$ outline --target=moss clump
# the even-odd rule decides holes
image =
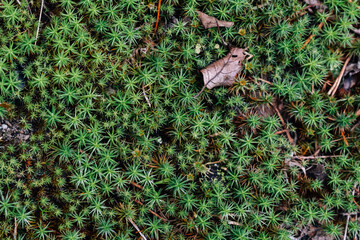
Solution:
[[[343,235],[347,218],[342,212],[357,212],[360,195],[356,191],[360,178],[358,127],[355,113],[359,108],[358,85],[331,98],[326,94],[343,65],[344,59],[350,55],[352,63],[358,61],[359,41],[353,31],[358,26],[360,11],[357,1],[325,1],[321,8],[311,7],[300,1],[278,1],[266,2],[247,0],[216,1],[168,0],[162,1],[159,27],[154,35],[157,9],[153,2],[137,0],[103,1],[97,0],[47,0],[38,26],[41,1],[17,2],[2,0],[0,5],[0,119],[15,121],[33,134],[25,141],[1,142],[0,165],[0,237],[4,239],[58,239],[133,239],[141,237],[139,231],[148,239],[290,239],[299,234],[298,230],[310,225],[320,226],[325,233],[337,238]],[[243,70],[233,86],[228,88],[220,87],[204,91],[198,98],[193,97],[202,89],[202,77],[199,70],[227,54],[228,50],[223,41],[233,46],[246,47],[253,58],[243,64]],[[233,27],[204,29],[197,16],[196,9],[222,20],[235,22]],[[351,215],[346,235],[352,238],[359,232],[359,222]]]

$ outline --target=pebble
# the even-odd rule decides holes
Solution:
[[[2,124],[1,127],[1,128],[5,130],[9,127],[5,124]]]

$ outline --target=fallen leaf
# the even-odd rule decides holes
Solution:
[[[245,49],[239,48],[232,48],[228,54],[223,58],[211,64],[205,68],[201,70],[203,77],[204,83],[204,87],[211,89],[218,86],[230,86],[235,83],[235,78],[238,73],[241,69],[241,61],[245,60],[246,56],[249,56]]]
[[[205,28],[206,29],[214,27],[230,27],[234,25],[234,22],[223,21],[219,20],[214,17],[208,15],[202,12],[198,11],[195,12],[197,12],[202,23]]]
[[[307,175],[309,178],[321,180],[321,181],[325,179],[327,175],[326,176],[325,168],[323,164],[314,164],[306,171]]]
[[[357,84],[360,79],[360,60],[357,62],[349,63],[346,67],[343,77],[343,87],[345,90],[349,90],[350,89]]]
[[[306,4],[314,6],[315,8],[321,12],[325,9],[327,9],[327,6],[320,1],[318,0],[304,0],[304,1]]]

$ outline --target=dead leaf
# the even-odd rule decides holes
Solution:
[[[197,12],[202,23],[205,28],[206,29],[214,27],[230,27],[234,25],[234,22],[223,21],[219,20],[214,17],[208,15],[202,12],[198,11],[195,12]]]
[[[241,69],[241,62],[249,55],[244,49],[240,48],[232,48],[228,54],[223,58],[211,64],[205,68],[201,70],[203,77],[204,83],[204,87],[211,89],[218,86],[229,86],[234,84],[236,76]]]
[[[358,62],[349,63],[346,67],[344,74],[343,83],[343,88],[346,90],[348,90],[357,84],[360,79],[360,60],[358,60]]]
[[[323,180],[326,178],[326,174],[324,165],[322,164],[315,164],[308,168],[306,172],[308,177],[313,179],[317,179],[322,181]]]
[[[304,0],[304,1],[306,4],[314,6],[318,11],[319,9],[319,12],[321,12],[326,9],[327,9],[327,6],[320,1],[318,0]]]

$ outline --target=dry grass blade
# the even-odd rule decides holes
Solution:
[[[137,231],[140,235],[143,240],[147,240],[147,238],[145,236],[134,222],[129,218],[128,221],[129,219],[129,221]]]
[[[18,226],[16,216],[14,219],[14,232],[13,234],[14,240],[18,239],[17,238],[17,228]]]
[[[36,39],[35,44],[36,45],[39,33],[41,21],[41,19],[43,11],[44,4],[44,0],[42,0],[41,3],[40,15],[39,16],[38,25],[36,34],[36,38],[34,39]]]
[[[340,84],[342,78],[345,72],[345,70],[351,58],[352,57],[348,57],[345,62],[341,70],[339,75],[336,79],[333,85],[329,91],[328,90],[328,95],[334,96],[334,95],[336,92]]]

